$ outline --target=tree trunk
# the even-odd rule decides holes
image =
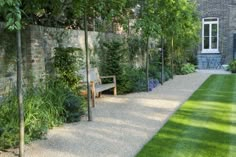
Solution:
[[[17,98],[18,102],[19,120],[19,129],[20,127],[19,136],[19,141],[20,139],[19,148],[19,157],[23,157],[24,155],[24,107],[23,103],[22,88],[22,59],[21,42],[21,32],[22,31],[18,30],[16,35],[17,39]]]
[[[161,74],[161,83],[163,86],[164,80],[164,40],[162,35],[161,40],[161,59],[162,63]]]
[[[88,23],[87,18],[87,12],[85,8],[84,17],[84,27],[85,27],[84,31],[85,35],[85,43],[86,59],[86,70],[87,86],[87,95],[88,111],[88,121],[92,121],[91,105],[91,94],[90,90],[91,92],[90,81],[90,76],[89,72],[90,66],[90,58],[89,54],[90,55],[88,51],[88,34],[87,21]]]
[[[146,45],[147,43],[146,48],[146,89],[148,93],[149,91],[149,37],[147,37],[147,41]]]
[[[172,35],[171,42],[171,77],[173,80],[174,70],[173,64],[174,50],[174,39]]]

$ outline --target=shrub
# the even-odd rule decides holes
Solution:
[[[70,91],[67,95],[63,104],[66,111],[66,122],[76,122],[80,120],[82,114],[83,116],[85,112],[85,100],[84,102],[83,97],[77,96],[71,92]]]
[[[195,72],[195,66],[193,64],[187,63],[185,64],[183,64],[181,68],[181,74],[185,74],[183,75]]]
[[[83,64],[83,58],[82,50],[78,48],[75,48],[70,47],[66,48],[55,48],[54,65],[58,79],[66,83],[67,86],[71,89],[75,91],[77,91],[79,86],[80,79],[78,75],[76,73]]]
[[[80,81],[81,78],[77,75],[77,71],[78,72],[80,67],[82,67],[84,63],[83,58],[82,50],[78,48],[75,48],[69,47],[67,48],[55,48],[54,66],[56,70],[56,78],[54,78],[58,81],[55,83],[60,83],[69,88],[70,90],[69,89],[66,93],[65,92],[66,96],[63,106],[64,105],[66,113],[66,121],[68,122],[72,122],[79,121],[82,114],[84,114],[86,102],[84,98],[80,96],[79,97],[81,88]]]
[[[24,114],[25,122],[25,142],[27,143],[33,140],[41,137],[46,133],[48,129],[63,123],[65,118],[63,118],[64,108],[62,103],[65,96],[62,92],[58,93],[55,93],[55,90],[59,91],[59,89],[51,89],[43,90],[40,88],[35,88],[33,89],[27,89],[24,95],[24,100],[23,98],[25,115]],[[4,98],[1,104],[0,109],[1,110],[0,115],[0,125],[2,128],[2,132],[0,136],[0,149],[13,147],[17,145],[19,140],[18,137],[19,130],[18,121],[17,116],[18,118],[18,113],[17,98],[16,94],[14,89],[14,91]],[[60,92],[64,90],[60,88]],[[53,99],[49,99],[49,97],[53,98]],[[57,99],[54,98],[57,97]]]
[[[232,73],[236,73],[236,60],[232,61],[229,65],[229,69]]]
[[[125,67],[124,62],[125,64],[125,58],[124,56],[126,52],[127,54],[127,50],[124,46],[124,44],[122,41],[118,40],[113,40],[111,41],[101,41],[100,44],[100,49],[98,53],[98,54],[100,61],[99,68],[101,76],[102,75],[114,75],[116,76],[117,86],[117,90],[118,94],[122,94],[126,93],[129,87],[124,87],[128,85],[125,83],[127,80],[124,76]],[[103,81],[106,82],[106,80]]]
[[[125,75],[124,73],[123,78],[126,78],[126,82],[125,80],[124,83],[123,87],[127,88],[125,89],[127,90],[122,89],[127,93],[134,92],[138,92],[145,91],[146,89],[146,75],[144,69],[140,68],[135,68],[131,66],[126,66],[125,71]]]
[[[81,118],[79,117],[84,114],[85,108],[84,100],[81,97],[71,94],[72,92],[69,88],[65,87],[62,83],[51,81],[46,87],[40,86],[36,88],[27,89],[24,93],[24,97],[23,102],[24,102],[25,120],[25,142],[28,143],[33,140],[41,138],[42,136],[46,134],[49,128],[63,124],[64,121],[71,122],[77,121]],[[1,112],[0,113],[0,149],[10,148],[18,145],[19,138],[18,135],[19,131],[18,118],[18,114],[17,97],[15,92],[12,92],[6,97],[2,101],[0,107]],[[73,104],[73,107],[69,106]]]

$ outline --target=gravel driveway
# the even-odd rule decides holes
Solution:
[[[175,76],[173,80],[167,81],[164,85],[159,87],[148,93],[137,93],[119,96],[107,96],[97,99],[96,106],[93,110],[93,121],[88,123],[86,119],[78,123],[68,124],[49,131],[46,140],[40,140],[36,141],[31,144],[26,146],[26,157],[133,157],[141,149],[144,144],[148,142],[151,138],[165,123],[168,119],[184,101],[188,99],[191,94],[211,75],[208,73],[197,72],[192,74],[181,76]],[[0,153],[0,157],[12,157],[16,155],[11,153]]]

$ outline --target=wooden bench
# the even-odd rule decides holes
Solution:
[[[92,99],[92,106],[95,107],[95,98],[96,96],[99,97],[101,96],[101,92],[105,91],[109,89],[113,89],[113,93],[116,97],[117,93],[116,81],[116,77],[115,75],[109,76],[100,76],[97,68],[90,68],[89,72],[90,76],[91,95]],[[79,71],[79,75],[82,76],[82,82],[87,82],[86,79],[86,70],[84,69]],[[105,83],[107,84],[102,83],[102,79],[106,79],[111,77],[112,81],[111,83]],[[85,93],[87,93],[86,91]]]

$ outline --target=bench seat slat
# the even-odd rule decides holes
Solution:
[[[106,84],[100,84],[95,86],[95,89],[96,93],[104,91],[115,87],[115,83],[110,83]]]

